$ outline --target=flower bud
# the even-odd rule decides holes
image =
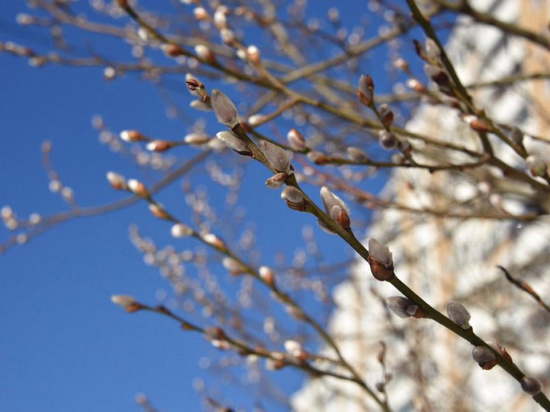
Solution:
[[[148,189],[146,187],[143,183],[135,179],[131,179],[127,181],[127,183],[128,189],[134,193],[135,194],[142,197],[148,197],[149,195]]]
[[[373,96],[374,84],[370,75],[365,76],[363,74],[360,78],[358,87],[357,91],[357,95],[360,102],[366,106],[370,106],[373,101]]]
[[[235,40],[235,35],[233,31],[229,29],[225,28],[224,28],[220,30],[220,36],[223,43],[229,46],[233,45],[233,44]]]
[[[410,156],[413,148],[410,142],[406,139],[400,139],[398,143],[398,147],[401,152],[407,157]]]
[[[163,140],[154,140],[147,143],[146,148],[147,150],[157,152],[163,152],[169,150],[173,145],[173,144],[167,141]]]
[[[193,234],[193,230],[189,227],[186,225],[182,223],[177,223],[172,226],[171,231],[171,235],[175,238],[181,238],[192,235]]]
[[[299,131],[295,129],[291,129],[287,134],[287,139],[289,144],[291,148],[298,151],[302,151],[306,149],[307,147],[306,141],[304,137]]]
[[[244,272],[244,268],[241,263],[234,259],[229,257],[225,257],[224,259],[223,257],[222,263],[223,267],[227,270],[233,275],[238,275],[243,273]]]
[[[394,114],[387,104],[381,104],[378,110],[383,124],[386,128],[388,128],[393,124],[394,118]]]
[[[216,134],[216,137],[227,145],[229,148],[242,155],[248,156],[252,156],[252,152],[249,148],[246,143],[241,140],[236,134],[231,131],[223,131]]]
[[[284,344],[285,349],[290,355],[298,360],[298,361],[303,362],[305,361],[307,357],[307,353],[299,342],[292,340],[286,340]]]
[[[134,297],[125,295],[111,295],[111,301],[115,304],[121,306],[125,310],[130,313],[143,309],[143,305],[137,302]]]
[[[531,395],[535,395],[540,392],[541,392],[541,385],[540,381],[535,378],[526,376],[522,378],[520,383],[523,391]]]
[[[547,175],[547,165],[545,161],[538,155],[531,155],[526,158],[526,162],[532,175],[535,177],[543,177]]]
[[[238,49],[236,52],[237,57],[242,60],[245,61],[247,60],[247,56],[246,51],[242,49]]]
[[[194,100],[190,103],[190,107],[197,110],[204,111],[211,111],[212,109],[211,105],[201,100]]]
[[[302,192],[296,188],[292,186],[287,186],[281,193],[281,198],[285,200],[287,204],[291,209],[299,211],[305,211],[306,204]]]
[[[284,344],[285,350],[292,355],[295,356],[303,350],[302,346],[299,342],[292,340],[288,340],[284,342]]]
[[[289,175],[285,172],[280,172],[267,179],[265,183],[267,187],[273,189],[277,189],[281,188],[288,176]]]
[[[42,217],[37,213],[33,213],[29,216],[29,218],[28,220],[30,224],[34,226],[37,225],[42,221]]]
[[[16,17],[16,22],[20,25],[29,25],[33,23],[34,22],[34,18],[30,15],[25,13],[18,13]]]
[[[268,358],[265,362],[265,366],[267,370],[279,370],[286,366],[284,360],[276,360]]]
[[[198,21],[202,21],[206,19],[208,15],[206,11],[203,7],[197,7],[193,9],[193,13],[195,17]]]
[[[221,250],[227,250],[227,248],[223,240],[211,233],[209,233],[204,235],[203,234],[202,238],[205,242]]]
[[[184,138],[184,142],[190,145],[197,146],[199,146],[206,143],[210,140],[206,135],[198,133],[193,133],[186,135]]]
[[[327,187],[323,186],[320,191],[322,200],[326,213],[334,220],[344,229],[349,230],[350,228],[350,210],[346,203],[336,195],[331,192]]]
[[[69,187],[63,187],[61,190],[61,195],[66,201],[71,202],[74,200],[74,194],[73,190]]]
[[[123,9],[125,10],[129,9],[129,5],[128,0],[116,0],[118,5]]]
[[[333,7],[329,9],[327,14],[329,19],[332,23],[338,23],[340,20],[340,15],[339,10],[335,7]]]
[[[396,58],[398,59],[394,60],[393,65],[396,69],[402,70],[406,72],[407,72],[410,70],[409,65],[406,60],[405,60],[402,58]]]
[[[227,336],[225,332],[222,328],[218,327],[207,327],[205,328],[204,329],[204,338],[209,341],[218,340],[224,341],[227,340]]]
[[[139,131],[133,130],[125,130],[121,132],[120,133],[120,139],[127,142],[136,142],[145,140],[145,138]]]
[[[246,53],[247,56],[249,61],[254,65],[256,65],[260,63],[261,59],[260,51],[257,46],[252,45],[247,48]]]
[[[350,230],[351,226],[351,221],[349,215],[349,213],[344,209],[342,209],[338,206],[334,206],[332,212],[330,213],[336,213],[336,221],[342,228],[346,230]],[[334,210],[337,209],[336,211]]]
[[[354,161],[359,162],[363,162],[368,161],[368,157],[365,153],[365,152],[358,148],[354,147],[348,147],[346,150],[349,158]]]
[[[449,302],[446,309],[449,317],[453,322],[459,326],[464,329],[470,329],[471,327],[469,323],[471,316],[465,307],[461,304],[457,302]]]
[[[265,115],[259,114],[254,114],[247,119],[246,123],[251,127],[255,127],[261,124],[265,121]]]
[[[148,207],[149,207],[150,212],[156,217],[160,219],[166,219],[170,216],[168,214],[162,205],[153,203],[150,203]]]
[[[306,156],[312,161],[316,164],[321,165],[323,165],[327,163],[327,159],[325,155],[318,151],[309,151]]]
[[[369,254],[368,262],[371,268],[371,272],[376,279],[382,281],[390,280],[395,276],[394,271],[394,267],[392,255],[389,248],[379,243],[376,239],[372,238],[368,240]]]
[[[183,49],[179,45],[171,43],[166,43],[161,46],[161,47],[165,54],[170,57],[176,57],[181,56],[185,54]]]
[[[0,210],[0,215],[3,220],[13,219],[15,215],[12,208],[9,206],[3,206]]]
[[[219,122],[231,128],[235,127],[239,123],[238,118],[238,113],[236,108],[233,102],[222,92],[216,89],[212,93],[212,105],[217,117]]]
[[[424,65],[424,70],[429,77],[437,84],[441,86],[448,86],[450,82],[450,79],[448,75],[442,68],[428,64]]]
[[[227,27],[227,20],[226,15],[224,11],[221,7],[218,7],[218,8],[214,14],[214,22],[217,28],[221,30],[222,29],[226,29]]]
[[[274,169],[278,172],[285,172],[288,174],[292,173],[290,166],[290,160],[291,156],[287,151],[280,147],[265,140],[261,140],[258,145],[266,157],[273,169]]]
[[[127,188],[126,182],[125,178],[121,175],[114,172],[108,171],[106,177],[107,175],[107,179],[112,187],[117,190],[126,190]]]
[[[196,91],[199,89],[204,88],[204,84],[197,78],[193,75],[187,72],[186,77],[186,84],[188,89],[191,94],[198,96],[201,95]]]
[[[259,269],[259,273],[260,277],[266,284],[272,288],[276,287],[275,286],[275,276],[273,272],[269,267],[265,266],[261,266]]]
[[[406,83],[407,87],[417,92],[421,93],[426,91],[426,88],[421,82],[416,79],[408,79]]]
[[[480,367],[485,370],[489,370],[499,363],[498,362],[494,353],[492,350],[485,346],[475,346],[472,352],[473,359],[477,362]]]
[[[393,312],[398,316],[402,318],[406,318],[414,316],[418,318],[423,316],[423,312],[418,306],[408,299],[404,297],[398,296],[394,296],[386,299],[386,303],[389,309]]]
[[[380,130],[379,135],[379,142],[382,148],[386,150],[389,150],[393,149],[397,146],[398,140],[396,136],[392,133],[386,130]]]
[[[334,206],[338,206],[342,209],[346,210],[349,214],[349,208],[345,202],[340,198],[329,190],[326,186],[323,186],[320,191],[321,198],[326,212],[331,216],[331,210]]]
[[[434,40],[430,38],[429,37],[426,41],[425,49],[426,51],[427,57],[432,60],[437,60],[440,58],[441,52],[440,48]]]
[[[216,58],[214,54],[212,52],[207,46],[200,44],[195,46],[195,51],[198,57],[203,60],[211,64],[216,62]]]

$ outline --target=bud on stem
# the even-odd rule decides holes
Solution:
[[[373,275],[377,280],[384,281],[391,280],[395,275],[392,255],[388,248],[380,243],[376,239],[372,238],[368,241],[369,251],[369,256],[368,261]]]
[[[239,123],[238,118],[238,113],[236,107],[232,101],[222,92],[216,89],[214,89],[212,93],[212,105],[217,117],[219,122],[226,125],[230,128],[233,128]]]
[[[475,346],[472,352],[473,359],[478,363],[481,368],[485,370],[489,370],[498,364],[498,362],[494,353],[492,350],[485,346]]]

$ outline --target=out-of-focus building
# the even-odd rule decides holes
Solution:
[[[410,212],[392,208],[378,212],[368,236],[388,245],[393,253],[397,275],[442,313],[450,300],[461,302],[471,313],[473,330],[485,339],[505,346],[515,360],[527,373],[540,379],[547,390],[550,380],[550,313],[542,310],[532,298],[507,282],[496,265],[500,265],[530,284],[546,301],[550,303],[550,225],[547,217],[533,222],[506,219],[506,214],[550,209],[548,199],[531,196],[529,187],[508,179],[497,170],[487,169],[462,173],[431,173],[416,169],[400,169],[393,172],[382,196],[408,208],[442,211],[440,215]],[[383,380],[382,368],[376,358],[382,340],[387,344],[386,364],[392,379],[386,386],[390,408],[400,411],[532,411],[541,409],[530,396],[524,394],[516,381],[498,367],[485,372],[472,360],[470,344],[429,320],[401,319],[389,314],[383,299],[400,294],[390,285],[373,280],[367,263],[358,261],[349,280],[340,285],[334,293],[337,308],[330,323],[330,330],[337,338],[343,354],[372,387]],[[468,85],[539,72],[550,73],[550,56],[547,50],[492,27],[474,23],[471,18],[459,17],[446,48],[463,83]],[[485,109],[495,121],[517,126],[526,133],[524,144],[529,152],[547,155],[547,147],[531,136],[550,137],[550,80],[533,80],[494,87],[471,88],[477,106]],[[324,378],[307,382],[292,400],[296,411],[367,411],[379,409],[358,386],[347,382]],[[406,128],[476,148],[479,139],[458,116],[456,110],[423,104]],[[531,0],[480,0],[470,2],[476,9],[537,32],[549,31],[550,2]],[[525,161],[495,139],[493,143],[499,156],[519,168],[527,168]],[[484,211],[501,211],[502,218],[486,219]],[[480,218],[460,218],[474,210]],[[429,155],[441,163],[441,152]]]

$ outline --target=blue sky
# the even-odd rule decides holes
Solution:
[[[198,366],[200,359],[216,351],[198,335],[182,333],[177,324],[151,314],[127,315],[109,301],[111,294],[131,294],[146,302],[155,303],[155,291],[170,289],[155,268],[144,265],[142,258],[128,240],[128,225],[138,223],[142,231],[163,246],[169,241],[169,226],[152,218],[142,203],[112,214],[69,222],[21,247],[14,247],[0,258],[0,410],[9,412],[86,411],[140,411],[133,399],[137,393],[144,392],[160,411],[200,410],[201,400],[192,387],[193,378],[200,375],[210,382],[215,380]],[[105,180],[107,170],[118,170],[129,176],[147,179],[125,161],[98,143],[97,134],[90,124],[92,115],[101,114],[114,131],[133,128],[169,137],[186,135],[185,124],[165,118],[166,107],[154,86],[130,75],[109,84],[103,80],[101,69],[52,67],[32,68],[22,59],[0,54],[0,142],[0,206],[10,205],[21,218],[37,212],[44,216],[66,209],[66,204],[48,190],[48,180],[41,163],[40,146],[45,139],[54,142],[52,160],[64,183],[72,188],[79,203],[90,206],[120,199],[122,195],[110,189]],[[256,223],[259,245],[274,245],[276,250],[289,253],[302,242],[296,228],[305,217],[287,210],[276,191],[266,193],[262,186],[268,171],[252,165],[248,170],[242,203],[246,204],[250,219]],[[22,2],[12,1],[2,6],[0,40],[12,40],[41,47],[44,36],[36,29],[20,29],[14,23],[16,14],[24,10]],[[337,253],[345,253],[338,238],[320,235],[321,246]],[[300,386],[299,376],[283,370],[279,378],[286,390]],[[177,190],[164,196],[168,205],[183,201]],[[9,236],[8,230],[0,227],[0,242]],[[319,14],[330,2],[319,2]],[[348,16],[353,16],[352,7],[343,6]],[[273,262],[273,256],[266,252],[265,260]],[[236,406],[246,404],[236,396]],[[329,260],[342,257],[328,254]],[[185,216],[186,209],[182,208],[179,216]],[[76,42],[84,39],[75,35]]]

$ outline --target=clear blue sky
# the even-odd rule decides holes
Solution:
[[[144,392],[161,411],[200,411],[200,398],[192,388],[193,377],[201,376],[212,382],[212,377],[199,368],[199,359],[216,351],[199,336],[182,333],[177,324],[151,314],[128,315],[109,301],[111,294],[131,294],[146,302],[155,303],[155,291],[170,288],[154,268],[144,265],[140,255],[128,241],[127,230],[130,223],[138,223],[142,231],[162,245],[169,241],[167,225],[152,219],[144,204],[109,215],[69,222],[21,247],[15,247],[0,258],[0,410],[8,412],[87,411],[140,411],[134,400],[135,393]],[[76,197],[82,205],[95,205],[121,198],[121,194],[111,190],[105,182],[105,173],[110,169],[141,178],[127,163],[98,143],[97,134],[90,125],[92,114],[101,113],[114,131],[135,128],[169,137],[186,135],[186,126],[165,117],[165,107],[154,87],[131,76],[107,84],[103,79],[101,69],[75,69],[50,66],[35,70],[21,59],[0,54],[0,206],[10,205],[20,217],[36,212],[45,216],[67,208],[65,204],[48,190],[48,179],[41,165],[40,146],[45,139],[54,142],[53,161],[64,182],[74,189]],[[278,191],[242,199],[258,226],[259,240],[287,253],[302,243],[294,225],[302,224],[304,216],[289,211],[280,201]],[[0,41],[11,40],[40,47],[45,37],[36,29],[20,29],[14,23],[16,14],[24,9],[23,2],[7,1],[0,13]],[[295,374],[282,371],[279,379],[288,388],[297,388],[301,382]],[[340,254],[342,243],[334,237],[324,236],[321,245]],[[260,176],[249,181],[261,190],[267,174],[259,169],[251,169]],[[344,13],[351,16],[358,11],[343,5]],[[331,1],[319,1],[319,14]],[[235,406],[251,406],[237,397]],[[10,234],[1,226],[0,241]],[[263,214],[266,209],[273,217],[267,222]],[[283,216],[288,226],[282,226],[277,216]],[[168,198],[167,204],[178,199]]]

